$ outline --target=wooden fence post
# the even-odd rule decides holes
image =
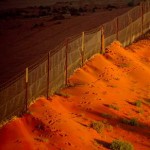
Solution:
[[[50,52],[48,52],[48,56],[47,69],[47,100],[49,97],[49,81],[50,83],[49,78],[50,72],[49,74],[50,70]]]
[[[100,50],[99,51],[101,55],[102,44],[101,41],[102,43],[101,37],[102,39],[102,32],[101,31],[102,27],[101,25],[99,29],[100,31]]]
[[[26,73],[25,80],[26,84],[25,91],[25,110],[27,113],[28,103],[28,83],[29,71],[27,67],[26,69]]]
[[[104,54],[105,52],[105,45],[104,34],[104,30],[102,26],[101,31],[101,54]]]
[[[142,18],[141,22],[142,34],[142,36],[144,32],[143,29],[144,17],[144,9],[143,2],[141,2],[141,18]]]
[[[118,16],[116,19],[116,40],[120,40],[118,38],[119,29],[119,25]]]
[[[81,54],[82,65],[83,67],[84,61],[84,50],[85,38],[85,34],[86,33],[82,32],[82,41]]]
[[[66,39],[65,46],[66,46],[65,55],[66,58],[65,63],[65,86],[69,85],[68,84],[68,41],[70,40]]]

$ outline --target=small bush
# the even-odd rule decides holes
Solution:
[[[139,124],[136,118],[131,118],[130,120],[128,119],[122,119],[122,123],[133,126],[138,126]]]
[[[142,102],[139,100],[137,100],[134,104],[135,106],[140,107],[142,106]]]
[[[93,123],[92,121],[91,127],[99,133],[102,133],[104,129],[105,126],[103,122],[99,121],[94,121]]]
[[[109,119],[113,117],[111,114],[103,113],[101,113],[101,116],[105,118],[108,118]]]
[[[113,130],[113,126],[111,125],[107,125],[106,127],[108,132],[112,132]]]
[[[130,125],[133,126],[138,126],[139,124],[136,118],[132,118],[131,120],[130,118]]]
[[[123,68],[129,67],[129,64],[123,63],[121,64],[119,64],[118,67]]]
[[[111,108],[115,110],[119,110],[119,107],[118,107],[114,105],[109,105],[109,108]]]
[[[69,98],[69,95],[65,93],[57,91],[58,92],[55,92],[56,95],[61,96],[65,98]]]
[[[134,150],[134,148],[132,144],[128,142],[119,140],[114,140],[111,144],[110,149],[113,150]]]
[[[124,118],[120,121],[123,123],[129,125],[130,122],[129,119],[126,119]]]

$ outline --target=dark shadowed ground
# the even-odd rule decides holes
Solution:
[[[79,34],[83,31],[89,30],[93,28],[97,27],[106,22],[128,11],[131,8],[123,8],[121,9],[115,9],[112,11],[97,12],[89,14],[85,16],[72,17],[68,19],[57,21],[51,21],[50,17],[37,18],[31,19],[19,19],[1,20],[0,23],[0,84],[1,84],[7,81],[15,75],[21,72],[28,66],[32,64],[48,52],[54,48],[67,37],[72,35]],[[35,27],[36,24],[41,26]]]

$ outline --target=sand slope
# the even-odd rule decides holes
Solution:
[[[130,141],[134,146],[135,150],[150,150],[150,78],[150,40],[142,40],[126,48],[122,47],[119,42],[115,42],[107,48],[106,54],[103,56],[99,54],[95,55],[88,61],[85,64],[82,68],[77,69],[73,75],[69,79],[69,86],[59,92],[59,95],[54,95],[48,100],[41,98],[29,107],[29,113],[8,123],[0,129],[0,149],[3,150],[19,149],[24,150],[48,150],[46,149],[55,150],[93,150],[100,149],[102,150],[109,149],[110,143],[115,139],[120,139]],[[94,121],[102,121],[106,125],[100,134],[89,125]],[[123,119],[130,119],[133,118],[137,118],[139,126],[132,126],[122,122]],[[135,106],[133,102],[140,100],[143,104],[139,107]],[[110,105],[116,106],[117,109],[110,108]]]

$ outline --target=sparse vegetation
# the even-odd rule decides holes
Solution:
[[[99,121],[94,121],[93,123],[92,121],[91,127],[99,133],[102,133],[104,129],[105,126],[103,122]]]
[[[107,120],[103,120],[101,121],[93,121],[91,125],[89,126],[91,127],[99,133],[102,133],[104,130],[105,128],[108,132],[112,132],[113,130],[113,126],[109,124]]]
[[[133,118],[129,119],[122,119],[122,123],[133,126],[138,126],[139,124],[138,120],[136,118]]]
[[[111,104],[112,105],[107,106],[110,108],[114,109],[115,110],[119,110],[119,107]]]
[[[94,140],[93,142],[95,146],[99,146],[101,144],[97,141],[99,140]]]
[[[112,132],[113,130],[113,126],[109,124],[106,126],[108,132]]]
[[[142,101],[138,100],[134,102],[134,105],[138,107],[141,107],[142,105]]]
[[[69,98],[69,95],[65,93],[57,91],[58,92],[55,92],[56,95],[61,96],[67,98]]]
[[[105,118],[108,118],[109,119],[113,117],[111,114],[105,113],[101,113],[101,116]]]
[[[119,64],[118,67],[122,68],[129,67],[129,64],[123,63],[121,64]]]
[[[114,140],[111,144],[110,149],[113,150],[134,150],[134,148],[132,144],[128,142],[119,140]]]
[[[139,124],[136,118],[134,118],[130,119],[130,122],[129,122],[131,126],[138,126]]]

